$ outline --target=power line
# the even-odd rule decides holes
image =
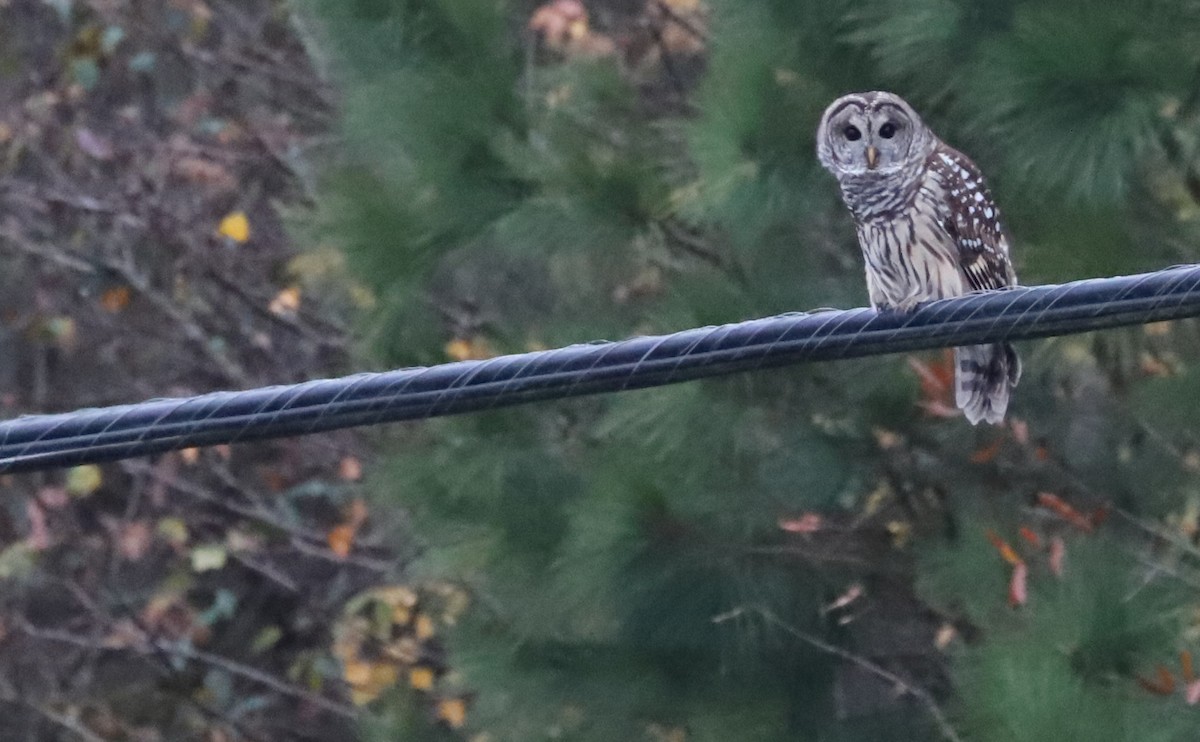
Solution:
[[[560,398],[656,386],[783,365],[1009,340],[1031,339],[1200,315],[1200,265],[1187,265],[1151,273],[977,294],[927,304],[908,314],[874,312],[866,308],[788,314],[665,335],[572,346],[559,349],[256,389],[242,392],[223,392],[52,415],[28,416],[0,423],[0,473],[115,460],[188,447],[297,435],[364,425],[428,418]]]

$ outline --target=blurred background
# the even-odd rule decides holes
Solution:
[[[351,433],[199,451],[0,480],[0,735],[27,740],[1031,740],[1194,740],[1200,692],[1192,657],[1200,647],[1200,324],[1187,321],[1021,344],[1026,369],[1005,426],[971,428],[954,408],[950,357],[942,351],[823,364]],[[518,352],[867,301],[853,223],[814,154],[816,120],[829,101],[850,90],[890,89],[909,100],[937,134],[976,160],[1004,211],[1022,284],[1139,272],[1200,259],[1200,3],[968,0],[296,0],[0,0],[0,402],[8,416]]]

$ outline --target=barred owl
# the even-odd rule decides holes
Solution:
[[[842,96],[825,110],[816,136],[819,162],[839,180],[843,201],[852,213],[865,263],[868,292],[872,306],[878,310],[910,311],[923,302],[1017,284],[998,210],[979,171],[972,161],[937,138],[904,100],[888,92],[869,92]],[[1021,371],[1020,359],[1010,344],[997,343],[956,348],[956,403],[973,425],[982,420],[995,424],[1003,421],[1012,388],[1017,384]]]

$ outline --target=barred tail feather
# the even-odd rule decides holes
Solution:
[[[997,425],[1003,421],[1009,401],[1011,391],[1018,383],[1021,373],[1021,362],[1014,348],[1008,343],[986,344],[956,348],[956,404],[974,426],[982,420]]]

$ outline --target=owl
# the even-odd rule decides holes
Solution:
[[[817,133],[817,152],[820,163],[838,179],[843,201],[853,216],[864,261],[869,298],[876,311],[910,311],[923,302],[1016,285],[1016,279],[999,211],[977,167],[971,160],[936,137],[907,102],[889,92],[866,92],[841,96],[824,111]],[[955,348],[955,402],[971,423],[1002,423],[1013,388],[1021,375],[1021,363],[1013,347],[1006,342]]]

